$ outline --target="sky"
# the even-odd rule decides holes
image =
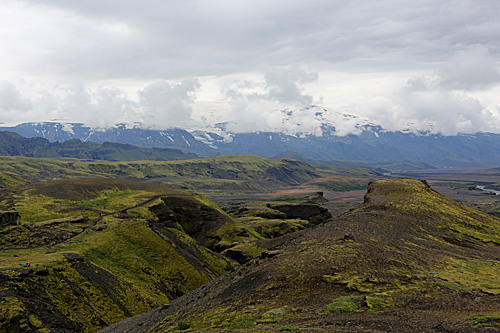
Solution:
[[[78,122],[97,127],[113,126],[118,123],[137,124],[152,128],[197,128],[217,122],[228,122],[228,129],[241,132],[265,130],[286,110],[299,110],[310,105],[319,105],[328,110],[345,112],[365,117],[389,130],[415,129],[450,135],[479,132],[500,132],[500,0],[410,0],[354,0],[350,1],[324,0],[203,0],[91,0],[79,1],[57,0],[1,0],[0,6],[0,121],[6,124],[47,121]]]

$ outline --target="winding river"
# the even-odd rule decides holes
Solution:
[[[480,189],[480,190],[492,193],[496,195],[500,195],[500,191],[489,189],[485,189],[485,186],[481,186],[477,185],[476,188]]]

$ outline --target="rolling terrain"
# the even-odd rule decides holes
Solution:
[[[240,216],[230,216],[204,196],[145,181],[129,180],[122,178],[152,179],[146,175],[162,175],[180,179],[187,174],[205,179],[224,177],[240,178],[245,181],[263,182],[272,188],[294,185],[313,179],[318,175],[313,168],[302,162],[245,157],[215,158],[210,164],[205,160],[182,161],[172,165],[165,162],[134,162],[126,163],[66,161],[20,157],[4,157],[1,165],[4,184],[0,191],[0,213],[2,217],[0,228],[0,278],[2,286],[0,293],[0,332],[89,332],[173,300],[243,263],[258,256],[267,249],[270,238],[311,227],[331,217],[326,210],[315,204],[307,203],[308,215],[293,213],[301,210],[302,203],[261,203],[259,210],[267,213],[252,224]],[[137,177],[123,176],[130,172]],[[101,178],[87,178],[91,175]]]
[[[109,179],[52,180],[31,186],[1,191],[2,210],[19,212],[20,222],[2,226],[0,237],[0,278],[2,282],[0,316],[0,332],[52,331],[57,332],[92,331],[126,317],[146,311],[152,307],[169,301],[232,269],[236,262],[210,250],[197,242],[179,225],[165,223],[156,213],[155,207],[161,207],[166,197],[192,201],[202,212],[189,221],[193,224],[213,224],[213,239],[226,242],[240,240],[248,237],[233,237],[228,233],[237,234],[241,227],[236,226],[230,218],[203,197],[157,185]]]
[[[9,186],[50,179],[92,177],[108,177],[124,179],[145,180],[150,182],[163,183],[185,189],[229,189],[257,191],[301,184],[322,176],[316,169],[304,162],[281,158],[277,159],[271,159],[242,155],[238,156],[226,156],[204,159],[194,159],[178,161],[145,161],[121,162],[66,160],[42,159],[23,157],[0,157],[0,186]]]
[[[425,182],[411,179],[372,182],[369,186],[363,203],[342,215],[316,227],[274,239],[273,251],[256,259],[178,299],[143,315],[136,316],[102,330],[102,332],[166,332],[208,330],[212,332],[235,331],[260,332],[267,331],[336,332],[474,332],[486,330],[499,323],[500,266],[500,220],[457,203],[432,190]]]
[[[471,188],[482,181],[495,184],[497,170],[474,173],[438,174],[430,183],[442,192],[475,194],[478,200],[460,204],[431,189],[426,182],[410,179],[390,179],[368,169],[333,166],[313,167],[305,163],[288,159],[271,159],[249,156],[224,156],[204,159],[120,162],[42,159],[23,157],[1,157],[0,212],[19,213],[18,221],[0,226],[0,277],[3,288],[0,292],[0,332],[92,332],[100,329],[113,332],[241,331],[400,332],[442,331],[469,332],[500,324],[497,296],[500,292],[500,222],[494,217],[471,208],[494,209],[483,200],[497,198]],[[202,195],[186,191],[182,188],[205,194],[219,205]]]

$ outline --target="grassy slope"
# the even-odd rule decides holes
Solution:
[[[91,331],[132,315],[141,313],[190,291],[230,269],[235,264],[200,245],[180,229],[164,227],[154,222],[155,218],[146,207],[159,202],[161,196],[200,198],[200,207],[207,207],[202,202],[210,202],[205,198],[157,185],[109,179],[80,179],[76,180],[58,180],[3,192],[1,204],[4,209],[15,208],[22,216],[22,225],[3,227],[0,242],[3,250],[0,254],[0,278],[1,282],[0,331],[34,331],[40,329],[79,331]],[[76,215],[88,217],[84,222],[42,222],[48,220]],[[103,231],[94,231],[90,227],[105,223],[107,227]],[[20,264],[31,262],[31,268],[22,268]]]
[[[258,190],[286,185],[295,185],[309,181],[319,176],[316,170],[307,163],[284,159],[269,159],[252,156],[224,156],[212,158],[162,162],[148,161],[124,162],[114,162],[96,161],[92,162],[72,161],[61,161],[46,159],[37,159],[21,157],[0,157],[0,185],[7,186],[14,184],[14,179],[19,179],[22,175],[26,184],[32,179],[47,179],[85,177],[107,177],[137,179],[154,179],[170,183],[174,183],[187,188],[195,186],[200,187],[229,187]]]
[[[318,166],[317,170],[321,173],[323,177],[315,180],[318,185],[325,188],[325,190],[334,191],[345,191],[362,190],[366,189],[366,184],[368,179],[374,180],[380,178],[381,174],[377,172],[365,168],[338,166]]]
[[[275,256],[248,264],[171,303],[168,309],[150,313],[137,319],[153,332],[174,332],[180,320],[189,322],[192,329],[207,329],[214,333],[228,330],[257,332],[291,329],[322,331],[401,331],[410,332],[433,331],[477,331],[483,325],[496,325],[498,316],[500,285],[500,249],[496,237],[500,232],[500,220],[458,204],[435,192],[423,182],[409,179],[375,182],[371,184],[364,203],[331,222],[300,232],[290,241],[283,240]],[[135,321],[131,320],[111,329],[118,330],[133,326]],[[210,297],[203,297],[203,290],[210,290]]]

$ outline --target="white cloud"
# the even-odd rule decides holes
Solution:
[[[185,127],[191,125],[192,115],[191,103],[193,103],[195,90],[199,88],[199,82],[195,79],[187,79],[179,83],[173,84],[163,81],[151,84],[138,92],[140,98],[139,101],[143,112],[144,124],[149,127],[159,128],[180,127]]]
[[[458,53],[437,72],[440,77],[440,84],[444,87],[452,89],[476,89],[487,88],[500,83],[500,66],[497,59],[490,53],[488,49],[481,45],[474,45],[466,49],[456,52]]]
[[[51,112],[52,118],[62,119],[66,121],[81,122],[92,126],[101,127],[113,126],[118,123],[127,122],[131,122],[135,115],[134,110],[134,103],[129,100],[128,96],[118,89],[101,88],[92,89],[79,85],[62,92],[61,95],[55,96],[57,107]]]
[[[209,113],[216,119],[238,121],[237,129],[246,131],[277,127],[296,128],[298,124],[281,124],[279,112],[288,107],[301,107],[320,101],[327,106],[348,107],[350,112],[369,116],[378,122],[397,128],[410,121],[423,129],[429,122],[434,123],[434,130],[447,132],[495,129],[498,100],[500,56],[500,2],[495,0],[423,1],[316,0],[238,1],[219,0],[207,1],[119,0],[98,1],[34,0],[3,0],[0,4],[0,76],[15,86],[0,88],[0,118],[4,121],[36,121],[58,117],[98,124],[110,124],[119,119],[142,121],[152,126],[185,126]],[[404,87],[393,89],[403,78],[415,78]],[[44,89],[17,83],[24,80]],[[206,105],[218,105],[208,111],[202,109]],[[304,120],[301,125],[310,128],[314,125]]]
[[[263,97],[285,104],[293,103],[302,106],[311,104],[313,101],[313,97],[304,93],[303,89],[303,85],[317,82],[318,74],[307,72],[298,68],[287,68],[283,69],[279,68],[275,68],[265,73],[265,84],[268,91],[266,96]]]
[[[450,89],[445,78],[435,75],[415,77],[408,80],[407,85],[387,96],[379,96],[366,100],[354,107],[369,117],[376,119],[384,127],[390,130],[398,130],[409,129],[419,131],[428,131],[445,135],[455,135],[459,133],[474,133],[479,131],[488,132],[498,132],[500,125],[498,110],[489,109],[479,100],[463,90]]]
[[[132,124],[136,122],[142,122],[144,126],[152,128],[167,128],[191,125],[191,104],[194,100],[194,92],[199,86],[197,79],[187,79],[180,82],[171,83],[163,81],[153,83],[136,92],[137,98],[120,89],[100,87],[96,88],[90,88],[81,84],[70,87],[64,87],[53,85],[40,86],[27,83],[17,85],[24,87],[22,94],[19,88],[11,82],[5,81],[0,84],[0,110],[3,122],[16,123],[30,121],[40,121],[57,120],[67,122],[80,122],[90,126],[103,127],[113,126],[120,123]]]
[[[288,66],[276,68],[266,71],[259,77],[252,80],[238,80],[227,82],[223,93],[227,98],[227,103],[231,105],[230,113],[226,115],[226,121],[230,122],[228,128],[234,131],[242,132],[257,131],[289,131],[296,133],[297,123],[284,123],[282,111],[288,107],[299,109],[313,103],[313,96],[306,92],[307,86],[315,83],[318,77],[317,73],[309,72],[295,66]],[[310,126],[306,125],[304,121],[299,121],[304,131],[310,131]]]
[[[10,82],[6,81],[0,82],[0,109],[2,112],[13,113],[19,112],[24,113],[28,111],[33,107],[31,103],[26,97],[22,96],[18,88]]]

